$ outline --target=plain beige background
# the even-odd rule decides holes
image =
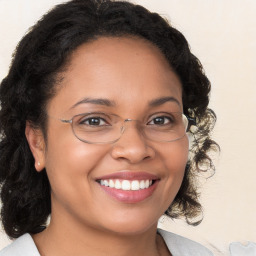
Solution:
[[[251,241],[256,242],[256,169],[255,164],[256,152],[255,148],[256,142],[256,60],[256,1],[252,0],[133,0],[151,10],[159,13],[170,20],[171,24],[179,29],[189,41],[192,51],[201,61],[209,78],[212,83],[211,106],[217,114],[218,119],[213,137],[221,145],[221,154],[216,156],[216,173],[212,178],[203,180],[202,197],[202,203],[204,207],[204,221],[197,227],[191,227],[180,221],[162,220],[160,226],[177,233],[202,243],[214,251],[216,255],[229,255],[228,247],[231,242],[238,241],[244,243]],[[0,80],[7,74],[12,53],[17,43],[28,28],[43,14],[52,6],[63,1],[51,0],[0,0]],[[0,232],[0,249],[10,242],[5,236],[3,232]]]

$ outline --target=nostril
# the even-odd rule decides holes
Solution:
[[[151,159],[151,157],[150,156],[146,156],[144,159],[144,160]]]

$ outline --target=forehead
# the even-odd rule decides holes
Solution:
[[[107,98],[119,105],[125,106],[134,107],[161,97],[167,96],[176,97],[182,106],[182,87],[179,79],[173,71],[165,57],[158,48],[149,42],[140,38],[128,37],[120,37],[116,38],[110,37],[103,37],[89,43],[84,44],[74,51],[71,57],[69,65],[66,71],[62,74],[64,78],[61,84],[61,88],[52,102],[62,105],[62,109],[66,109],[83,98]]]

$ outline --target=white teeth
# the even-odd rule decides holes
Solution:
[[[123,180],[122,183],[122,190],[130,190],[131,186],[131,183],[127,180]]]
[[[145,189],[145,181],[143,180],[141,181],[140,182],[140,189]]]
[[[131,180],[133,181],[127,180],[115,180],[109,179],[111,180],[100,180],[100,184],[103,186],[106,186],[112,188],[119,189],[127,191],[127,190],[131,190],[135,191],[137,190],[149,188],[149,186],[151,186],[153,182],[152,180]]]
[[[121,189],[122,187],[121,182],[118,180],[116,180],[115,185],[116,190],[117,189]]]
[[[139,182],[138,180],[135,180],[131,182],[131,190],[139,190],[140,189]]]
[[[114,186],[115,188],[115,184],[113,180],[109,180],[109,187],[113,188]]]

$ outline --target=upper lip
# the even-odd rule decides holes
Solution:
[[[102,180],[113,179],[130,180],[158,180],[159,178],[157,176],[147,172],[139,171],[129,171],[123,170],[121,171],[109,174],[99,177],[96,178],[96,180]]]

